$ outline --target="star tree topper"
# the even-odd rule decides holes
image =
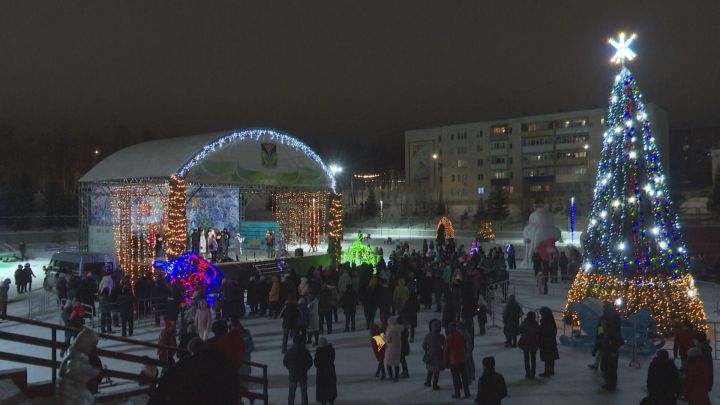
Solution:
[[[624,65],[625,61],[631,61],[636,57],[636,53],[630,48],[630,45],[636,37],[634,33],[628,38],[624,32],[620,32],[617,40],[610,38],[609,43],[616,49],[616,53],[614,55],[611,59],[611,62]]]

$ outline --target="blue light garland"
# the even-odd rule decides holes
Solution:
[[[177,171],[176,175],[184,179],[188,172],[210,154],[225,147],[227,144],[239,141],[252,140],[256,141],[265,140],[275,141],[301,152],[312,159],[320,165],[329,180],[329,188],[334,192],[336,188],[336,180],[331,170],[313,150],[304,143],[293,137],[285,133],[271,129],[247,129],[233,132],[221,137],[207,145],[195,155],[184,165]]]
[[[680,234],[679,218],[673,207],[655,139],[650,129],[650,124],[638,85],[629,69],[624,66],[616,77],[611,95],[602,151],[598,168],[594,198],[588,226],[588,236],[585,243],[584,268],[586,272],[600,272],[622,276],[629,276],[642,274],[671,273],[678,276],[687,272],[689,263],[686,249]]]
[[[203,288],[208,304],[212,307],[214,299],[213,293],[215,289],[219,289],[223,278],[222,274],[211,263],[192,252],[188,252],[183,254],[176,259],[167,261],[157,260],[153,263],[153,267],[157,269],[162,269],[165,273],[167,280],[171,285],[181,283],[184,293],[184,299],[189,305],[194,294],[199,288]]]

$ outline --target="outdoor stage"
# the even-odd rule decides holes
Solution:
[[[220,263],[216,263],[215,266],[225,278],[246,281],[254,272],[259,272],[264,275],[269,275],[278,274],[277,261],[266,257],[266,252],[257,250],[255,256],[248,254],[248,260],[244,260]],[[297,274],[301,276],[305,275],[310,267],[315,267],[322,266],[327,269],[331,262],[331,257],[324,250],[316,252],[312,253],[305,252],[305,256],[288,256],[281,259],[285,262],[286,273],[290,269],[294,269]]]

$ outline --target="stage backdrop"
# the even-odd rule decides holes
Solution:
[[[218,187],[204,187],[192,186],[187,188],[187,217],[189,229],[199,226],[216,228],[220,230],[227,228],[232,236],[239,228],[240,202],[238,188]],[[107,186],[94,185],[91,190],[90,200],[89,251],[106,252],[111,252],[115,250],[112,229],[112,216],[110,191]],[[133,226],[141,227],[153,224],[160,224],[163,219],[163,212],[162,199],[156,196],[150,196],[146,198],[134,198],[132,214],[134,219]]]
[[[198,187],[190,186],[187,190],[187,222],[190,229],[200,226],[205,229],[212,227],[221,230],[226,228],[233,236],[239,227],[240,206],[239,189],[234,187]]]

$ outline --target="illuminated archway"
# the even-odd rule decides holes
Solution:
[[[452,223],[449,218],[445,217],[447,216],[442,216],[440,219],[436,228],[436,233],[439,231],[441,226],[445,227],[444,228],[445,234],[445,239],[447,240],[454,239],[455,237],[455,231]]]

